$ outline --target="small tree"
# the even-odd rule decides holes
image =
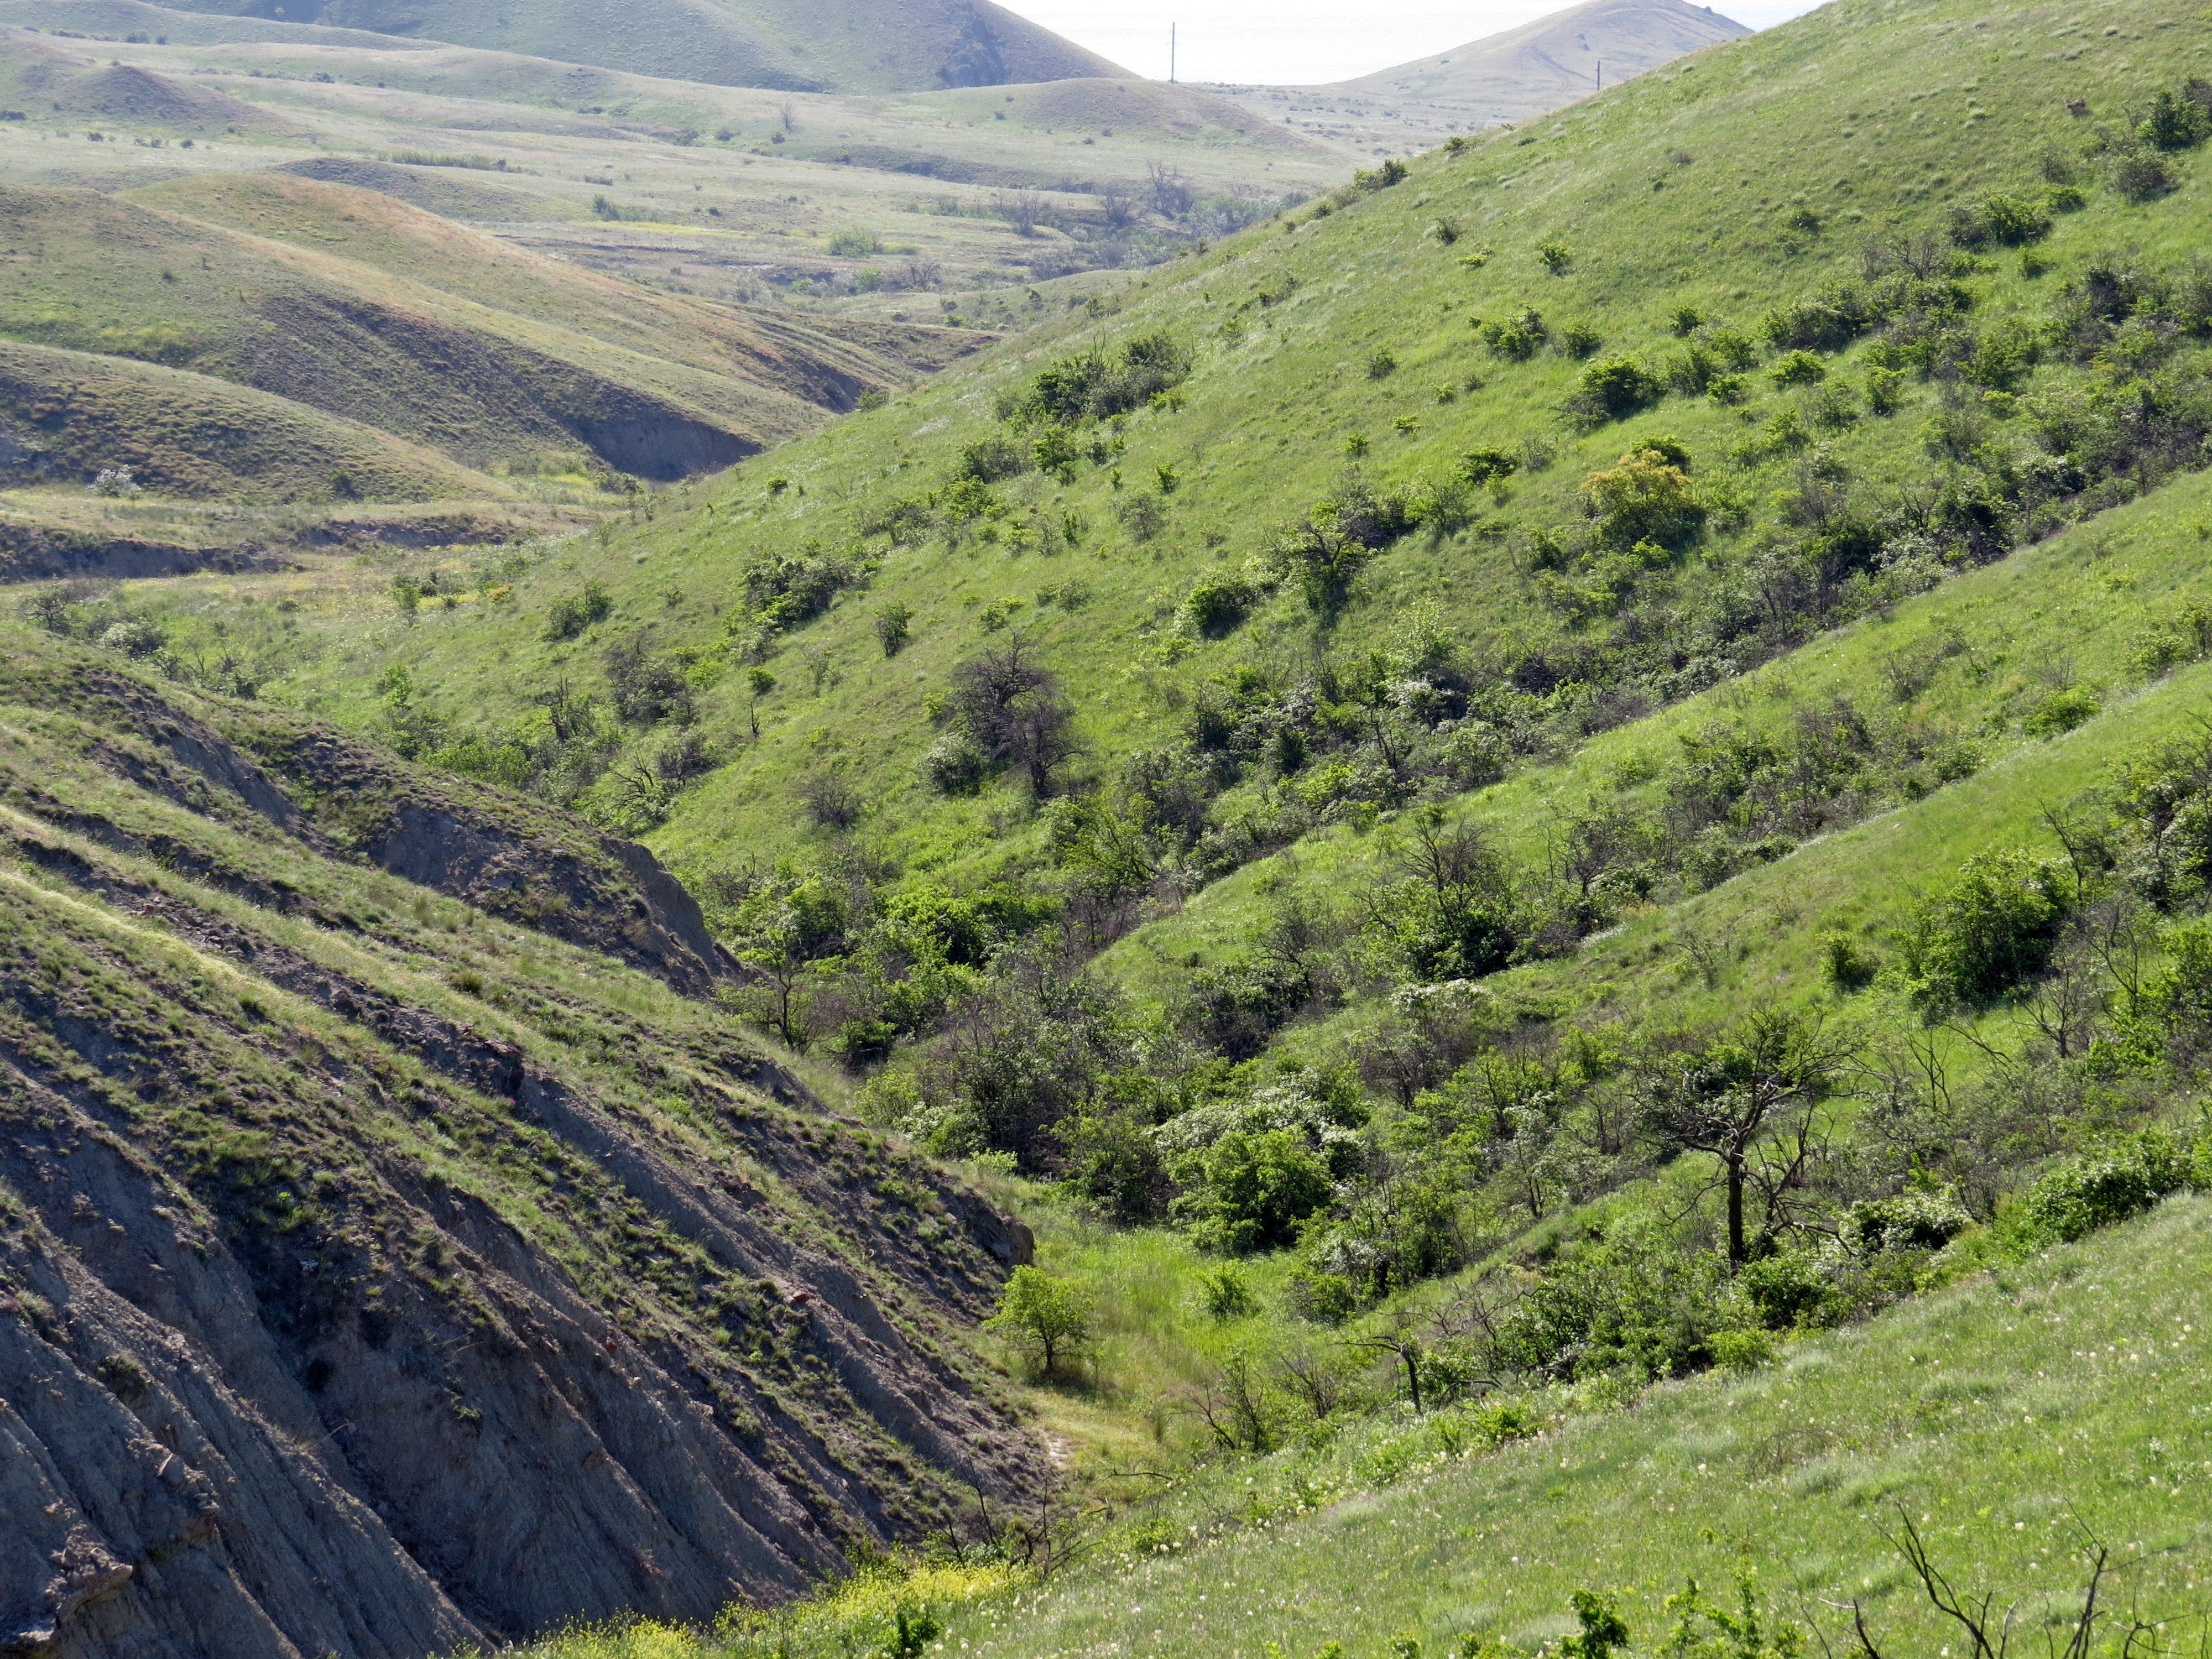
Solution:
[[[985,1322],[985,1328],[1007,1336],[1030,1351],[1043,1376],[1054,1375],[1061,1360],[1088,1344],[1091,1333],[1092,1311],[1090,1298],[1082,1287],[1026,1264],[1015,1268],[1002,1293],[997,1310]]]
[[[878,613],[874,623],[875,631],[884,656],[888,658],[896,657],[910,641],[912,622],[915,613],[911,607],[894,604]]]
[[[1641,1085],[1645,1127],[1662,1146],[1703,1152],[1715,1158],[1726,1196],[1728,1251],[1731,1268],[1741,1268],[1751,1254],[1746,1219],[1746,1190],[1755,1182],[1765,1189],[1768,1209],[1761,1231],[1770,1237],[1776,1229],[1784,1188],[1802,1179],[1808,1146],[1804,1122],[1847,1058],[1849,1047],[1826,1031],[1818,1018],[1770,1008],[1750,1015],[1730,1039],[1691,1045],[1677,1044],[1647,1060]],[[1760,1151],[1780,1133],[1797,1153],[1778,1176],[1754,1167]]]
[[[750,693],[749,716],[751,736],[757,741],[759,737],[758,707],[762,699],[775,689],[777,683],[775,676],[765,667],[756,665],[747,670],[747,682]]]
[[[1635,453],[1622,456],[1614,468],[1589,474],[1582,485],[1587,510],[1595,520],[1600,535],[1610,545],[1626,549],[1646,540],[1667,549],[1679,549],[1695,540],[1705,526],[1706,513],[1688,476],[1686,453],[1668,439],[1651,440]]]

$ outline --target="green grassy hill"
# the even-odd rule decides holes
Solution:
[[[764,550],[852,549],[880,566],[804,631],[775,641],[764,741],[674,811],[665,843],[704,860],[721,839],[787,836],[800,775],[827,759],[878,802],[891,848],[933,860],[999,858],[1036,830],[990,830],[991,802],[934,797],[913,769],[933,738],[921,703],[957,663],[1016,627],[1069,686],[1096,773],[1184,727],[1191,700],[1234,663],[1326,648],[1344,659],[1399,639],[1410,611],[1433,616],[1478,668],[1524,695],[1543,695],[1608,663],[1629,708],[1573,716],[1602,725],[1791,642],[1736,620],[1737,640],[1683,635],[1688,665],[1629,636],[1668,612],[1638,611],[1634,585],[1583,596],[1619,571],[1544,568],[1543,538],[1577,532],[1585,479],[1655,435],[1677,438],[1719,502],[1706,550],[1662,581],[1677,605],[1736,583],[1754,548],[1800,537],[1792,502],[1809,465],[1830,467],[1874,509],[1887,483],[1943,487],[1955,464],[1926,446],[1956,401],[1972,404],[1985,432],[2037,441],[1992,386],[1877,368],[1863,344],[1802,367],[1757,337],[1760,322],[1858,277],[1869,243],[1936,234],[1939,256],[1970,258],[1977,328],[2035,328],[2116,247],[2156,270],[2181,269],[2203,216],[2193,157],[2179,159],[2179,189],[2140,204],[2095,183],[2030,251],[1963,251],[1942,238],[1948,209],[2014,189],[2034,197],[2046,146],[2069,156],[2094,119],[2185,75],[2202,26],[2191,16],[2137,18],[2134,32],[2071,35],[2068,52],[1996,60],[1938,9],[1916,18],[1919,75],[1944,71],[1943,92],[1923,92],[1848,8],[1688,60],[1537,132],[1504,135],[1421,160],[1407,179],[1289,230],[1276,222],[1132,287],[1115,310],[1044,331],[967,374],[782,451],[640,540],[568,567],[608,582],[621,620],[653,623],[665,646],[708,647],[726,634],[711,615]],[[1165,328],[1195,359],[1171,402],[1102,428],[1110,461],[1005,478],[980,516],[892,540],[864,528],[944,487],[966,447],[1009,433],[992,409],[1050,361]],[[1460,508],[1464,521],[1397,538],[1362,569],[1342,609],[1316,620],[1294,580],[1255,587],[1239,628],[1218,641],[1185,622],[1184,601],[1206,579],[1240,580],[1277,531],[1358,477],[1380,495],[1452,476],[1470,448],[1496,449],[1510,471]],[[1669,392],[1624,418],[1582,426],[1559,415],[1592,365],[1627,355],[1659,379],[1677,354],[1741,402]],[[477,641],[418,636],[423,678],[482,696]],[[874,637],[878,612],[910,606],[912,646],[887,663]],[[1543,338],[1491,346],[1469,320],[1507,320],[1538,312]],[[750,698],[734,672],[706,701],[711,726],[744,720]],[[1831,142],[1763,154],[1776,113]],[[819,694],[787,672],[802,649],[834,665]],[[1899,374],[1893,414],[1869,408],[1868,370]],[[2054,390],[2093,385],[2082,369],[2057,360],[2032,373]],[[1730,372],[1719,356],[1737,334],[1752,340],[1752,368]],[[654,593],[673,582],[695,620],[665,617]],[[502,647],[529,653],[532,618],[518,613]],[[2126,492],[2117,487],[2066,498],[2080,512]],[[1669,321],[1686,308],[1703,319],[1682,339]],[[1041,594],[1083,589],[1079,610]]]
[[[0,331],[24,341],[166,364],[270,391],[482,465],[582,452],[620,470],[672,477],[714,467],[809,426],[864,388],[896,383],[906,366],[844,341],[653,295],[506,245],[379,194],[287,175],[255,174],[161,185],[142,204],[87,192],[11,190],[1,210],[15,258],[0,288]]]
[[[92,483],[102,471],[129,467],[140,488],[190,499],[329,499],[334,495],[397,501],[501,495],[503,487],[432,452],[280,397],[248,391],[205,376],[121,358],[10,343],[0,343],[0,384],[7,401],[5,478],[8,483]]]
[[[16,109],[19,120],[34,112],[38,119],[157,128],[164,131],[204,137],[212,132],[276,134],[289,131],[289,124],[252,105],[210,89],[132,66],[106,65],[11,32],[6,60],[0,64],[0,98]]]
[[[1542,122],[1444,145],[1071,302],[1024,294],[1025,331],[947,373],[565,542],[131,586],[94,613],[39,599],[46,628],[120,651],[148,628],[187,680],[224,652],[264,698],[643,838],[701,896],[704,925],[754,970],[730,1005],[797,1052],[828,1095],[925,1151],[1034,1179],[1042,1265],[992,1339],[1091,1515],[1089,1573],[1038,1590],[1039,1522],[972,1525],[929,1571],[1012,1575],[939,1635],[1006,1652],[1285,1652],[1560,1638],[1568,1589],[1617,1589],[1642,1645],[1686,1565],[1723,1582],[1740,1539],[1782,1611],[1835,1636],[1833,1604],[1904,1583],[1874,1527],[1903,1496],[1948,1570],[2016,1573],[2042,1621],[2077,1582],[2068,1526],[2127,1544],[2130,1582],[2187,1603],[2195,1534],[2151,1522],[2188,1485],[2189,1280],[2154,1263],[2197,1251],[2208,1170],[2197,1117],[2212,1045],[2212,775],[2201,714],[2212,676],[2212,289],[2201,266],[2212,142],[2211,21],[2181,3],[1987,15],[1957,0],[1841,0],[1785,27],[1704,50]],[[173,186],[289,253],[319,225],[400,266],[411,221],[317,219],[291,183]],[[879,1565],[808,1624],[725,1626],[723,1650],[891,1642],[902,1571]],[[2175,1388],[2050,1387],[2055,1362],[2149,1367],[2154,1325]],[[1089,1311],[1079,1364],[1018,1340],[1022,1308]],[[1887,1594],[1869,1613],[1910,1652],[1938,1627]]]

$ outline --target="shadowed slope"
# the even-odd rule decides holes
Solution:
[[[947,1482],[1017,1495],[1042,1468],[955,1338],[1025,1245],[973,1195],[813,1113],[803,1093],[687,997],[728,974],[685,896],[645,854],[554,813],[437,780],[316,729],[191,698],[16,631],[0,680],[0,1429],[6,1624],[58,1659],[120,1654],[409,1656],[638,1606],[696,1619],[739,1596],[775,1600],[800,1589],[854,1543],[911,1536],[939,1514]]]

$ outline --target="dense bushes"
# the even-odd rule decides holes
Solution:
[[[1010,397],[1000,410],[1002,417],[1018,423],[1053,422],[1069,427],[1127,414],[1168,393],[1188,376],[1193,362],[1191,353],[1165,331],[1157,331],[1129,339],[1115,353],[1094,352],[1059,361],[1041,372],[1024,392]]]
[[[1966,862],[1954,884],[1917,908],[1903,937],[1906,974],[1917,995],[1933,1000],[1975,1000],[2002,994],[2042,969],[2048,962],[2070,904],[2069,880],[2062,862],[2014,848],[1976,854]]]
[[[2029,1237],[2054,1243],[2069,1242],[2138,1213],[2177,1190],[2202,1183],[2197,1154],[2166,1135],[2149,1132],[2100,1153],[2070,1160],[2042,1176],[2023,1195],[2019,1210],[2021,1225]]]

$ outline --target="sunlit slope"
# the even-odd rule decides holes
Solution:
[[[1564,960],[1516,968],[1488,981],[1498,996],[1529,1007],[1632,1012],[1662,1024],[1728,1019],[1763,988],[1823,986],[1829,936],[1840,932],[1875,958],[1894,952],[1894,935],[1924,895],[1944,887],[1973,854],[2014,847],[2056,854],[2051,822],[2129,757],[2197,733],[2212,698],[2212,666],[2157,667],[2145,652],[2212,600],[2205,528],[2212,524],[2212,475],[2197,474],[1804,647],[1756,672],[1593,738],[1568,761],[1533,766],[1468,799],[1468,818],[1524,867],[1541,867],[1571,817],[1612,808],[1633,813],[1660,802],[1664,773],[1717,733],[1747,731],[1781,740],[1820,711],[1849,708],[1966,749],[1976,769],[1674,904],[1632,907],[1622,925]],[[1235,955],[1264,924],[1271,895],[1288,879],[1320,892],[1357,891],[1375,882],[1403,848],[1402,836],[1388,824],[1375,831],[1328,830],[1223,879],[1175,915],[1138,929],[1101,959],[1125,983],[1169,994],[1188,968]],[[1880,991],[1841,998],[1834,1012],[1845,1022],[1919,1016]],[[2087,699],[2081,722],[2057,734],[2025,729],[2061,689]],[[1997,1009],[1995,1029],[2029,1024],[2019,1009]]]
[[[2176,1199],[2146,1220],[1796,1347],[1775,1370],[1659,1387],[1621,1414],[1577,1419],[1540,1438],[1455,1464],[1446,1452],[1388,1491],[1297,1515],[1295,1452],[1258,1462],[1246,1505],[1282,1518],[1263,1526],[1224,1514],[1230,1532],[1133,1563],[1125,1576],[1073,1581],[1006,1615],[970,1615],[951,1633],[985,1656],[1158,1655],[1224,1659],[1279,1648],[1303,1656],[1340,1640],[1352,1655],[1382,1654],[1403,1633],[1437,1653],[1474,1633],[1534,1649],[1576,1628],[1567,1597],[1580,1588],[1617,1592],[1639,1650],[1656,1649],[1675,1618],[1659,1605],[1693,1575],[1733,1611],[1735,1574],[1750,1566],[1771,1616],[1812,1625],[1846,1651],[1855,1600],[1883,1652],[1932,1653],[1960,1635],[1928,1606],[1889,1542],[1901,1508],[1925,1531],[1933,1559],[1964,1592],[1989,1593],[2029,1629],[2078,1613],[2085,1544],[2109,1546],[2118,1573],[2103,1589],[2147,1619],[2198,1610],[2207,1534],[2200,1401],[2212,1306],[2212,1201]]]
[[[23,118],[71,123],[89,122],[151,127],[183,134],[249,133],[263,137],[284,134],[290,124],[246,102],[175,77],[89,58],[10,30],[0,52],[0,100]]]
[[[660,645],[712,647],[750,563],[817,544],[880,562],[868,586],[778,644],[758,746],[749,744],[750,697],[734,672],[708,695],[707,728],[736,758],[678,805],[662,842],[687,862],[793,842],[794,793],[804,774],[834,763],[857,786],[896,849],[935,860],[997,854],[1012,829],[990,800],[936,799],[915,775],[933,735],[923,699],[1007,623],[1068,685],[1094,777],[1180,730],[1191,693],[1241,659],[1306,650],[1313,619],[1293,586],[1261,602],[1243,629],[1221,641],[1190,636],[1178,612],[1202,575],[1238,576],[1273,532],[1341,487],[1352,465],[1378,490],[1449,474],[1471,448],[1537,445],[1551,459],[1510,479],[1512,499],[1455,533],[1409,535],[1372,560],[1326,638],[1334,651],[1389,645],[1417,606],[1500,674],[1546,651],[1572,661],[1581,625],[1540,599],[1526,550],[1533,532],[1582,520],[1582,481],[1650,436],[1668,434],[1747,505],[1743,542],[1772,532],[1796,459],[1728,459],[1798,399],[1759,366],[1742,408],[1674,394],[1644,412],[1581,432],[1559,416],[1585,364],[1553,348],[1516,362],[1485,348],[1468,320],[1540,308],[1555,332],[1577,325],[1656,365],[1678,346],[1667,319],[1683,305],[1739,328],[1858,270],[1870,238],[1939,231],[1949,205],[1995,188],[2033,188],[2041,149],[2081,140],[2069,99],[2112,110],[2186,75],[2209,29],[2187,7],[2109,8],[2053,46],[2039,16],[1986,21],[1947,3],[1911,8],[1844,4],[1657,71],[1544,126],[1420,159],[1407,178],[1290,233],[1273,224],[1133,286],[1118,312],[1085,316],[741,471],[708,509],[680,509],[635,539],[547,570],[537,606],[587,576],[606,582],[616,603],[609,634],[650,623]],[[893,542],[866,529],[946,482],[963,447],[1004,431],[993,404],[1058,356],[1121,345],[1161,329],[1195,353],[1180,406],[1133,415],[1109,465],[1080,465],[1066,484],[1032,471],[996,486],[1009,515],[998,535]],[[2177,191],[2142,206],[2098,189],[2040,245],[2052,275],[2028,277],[2013,258],[1984,262],[1977,319],[2037,323],[2067,280],[2108,246],[2178,267],[2202,239],[2203,184],[2186,169]],[[578,647],[540,641],[542,608],[475,627],[415,629],[404,646],[423,679],[459,707],[520,710]],[[1819,434],[1823,452],[1859,477],[1903,481],[1934,476],[1922,428],[1942,404],[1938,387],[1909,381],[1899,412]],[[873,624],[891,606],[911,608],[913,644],[887,662]],[[301,690],[365,715],[367,685],[314,676]],[[1127,522],[1133,498],[1156,503],[1158,527],[1142,540]],[[1071,550],[1041,534],[1073,517],[1080,538]]]
[[[1450,103],[1491,120],[1524,118],[1588,94],[1604,83],[1616,84],[1660,64],[1751,32],[1712,8],[1691,5],[1684,0],[1588,0],[1586,3],[1432,56],[1339,83],[1334,90],[1379,97],[1410,97]]]
[[[501,495],[502,487],[435,453],[294,401],[185,371],[131,360],[0,341],[0,480],[8,484],[88,484],[110,468],[130,468],[139,488],[186,498],[283,500],[356,498],[399,501]]]

